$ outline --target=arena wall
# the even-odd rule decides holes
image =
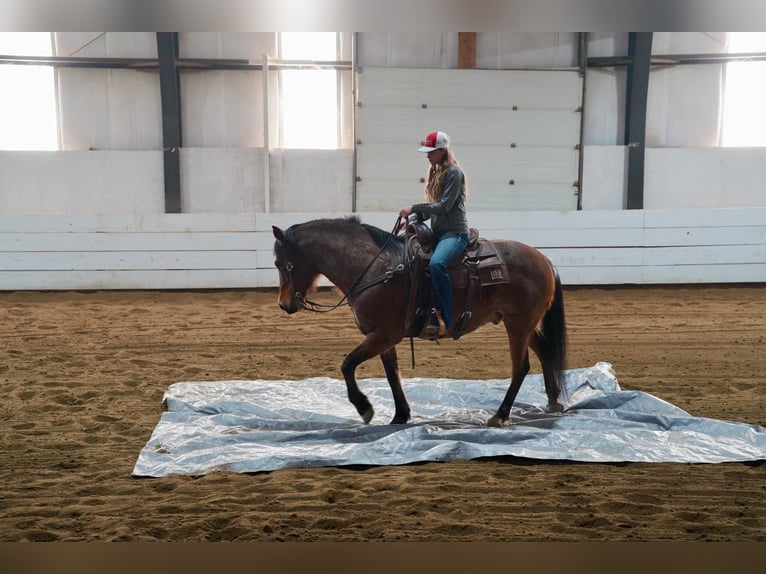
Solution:
[[[272,224],[282,227],[318,217],[344,215],[336,213],[171,214],[63,216],[23,215],[0,217],[0,290],[111,289],[171,289],[276,287],[279,278],[273,264]],[[744,208],[649,210],[606,210],[551,212],[472,212],[471,222],[486,238],[515,238],[540,248],[558,266],[564,285],[727,283],[766,282],[766,208]],[[388,230],[394,225],[394,213],[362,213],[360,219]]]
[[[359,211],[362,219],[389,230],[402,203],[421,200],[420,173],[396,189],[382,188],[378,205],[359,208],[359,147],[347,116],[342,123],[341,150],[282,149],[276,142],[277,121],[271,121],[272,145],[265,145],[263,86],[257,72],[194,71],[183,75],[185,142],[180,149],[182,214],[165,214],[158,78],[146,71],[59,69],[57,74],[62,152],[0,151],[0,289],[166,289],[274,287],[278,282],[272,259],[271,224],[285,226],[322,215],[341,215]],[[766,148],[719,148],[721,97],[725,64],[659,67],[652,70],[648,102],[643,210],[626,210],[626,148],[623,144],[625,69],[618,66],[589,68],[585,76],[582,136],[581,210],[503,209],[489,210],[469,195],[470,222],[486,237],[519,239],[543,249],[559,267],[565,284],[626,284],[766,282],[766,193],[763,182]],[[477,61],[481,69],[506,71],[511,68],[577,70],[577,37],[575,33],[480,34]],[[358,33],[356,66],[415,67],[445,70],[456,67],[456,33],[421,34]],[[276,57],[275,34],[181,33],[183,57],[244,58]],[[156,57],[153,33],[56,33],[59,56],[85,45],[84,57]],[[653,54],[719,53],[725,50],[726,33],[654,33]],[[594,57],[625,54],[626,33],[590,33],[587,51]],[[352,115],[350,69],[342,77],[345,116]],[[398,144],[389,158],[371,157],[395,170],[401,169]],[[466,153],[464,166],[470,182],[473,157],[488,161],[481,153]],[[342,55],[351,59],[351,36],[344,35]],[[269,101],[278,101],[277,82],[270,82]]]

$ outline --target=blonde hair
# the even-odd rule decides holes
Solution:
[[[458,162],[450,148],[445,148],[446,152],[443,159],[440,163],[429,167],[428,175],[424,192],[426,201],[432,203],[440,200],[444,190],[444,180],[448,167],[454,164],[459,166]]]

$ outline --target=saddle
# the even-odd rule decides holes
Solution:
[[[470,228],[468,245],[462,256],[451,265],[449,270],[453,291],[453,300],[462,300],[463,310],[452,332],[453,339],[457,339],[466,332],[472,315],[472,304],[480,295],[480,287],[507,282],[509,278],[508,267],[502,256],[493,243],[479,236],[478,230]],[[406,253],[406,267],[409,271],[409,293],[407,311],[405,317],[405,337],[419,337],[431,312],[435,308],[429,270],[429,265],[433,244],[433,234],[429,226],[422,222],[410,222],[406,229],[407,248]]]

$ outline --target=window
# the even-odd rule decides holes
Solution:
[[[721,145],[728,147],[741,146],[766,146],[766,61],[740,61],[726,64]],[[729,33],[728,53],[766,52],[766,33],[758,32],[742,32],[738,33]]]
[[[280,136],[282,147],[291,148],[335,149],[340,147],[339,120],[339,104],[338,71],[333,69],[296,69],[280,71]],[[338,61],[338,33],[331,32],[291,33],[279,33],[279,58],[283,61]]]
[[[0,150],[58,150],[58,137],[54,75],[53,67],[48,66],[7,64],[0,66],[0,111]],[[0,54],[11,56],[52,56],[51,32],[14,32],[12,33],[0,33]]]

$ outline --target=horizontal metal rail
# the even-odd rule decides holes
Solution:
[[[140,70],[149,69],[156,69],[160,66],[158,59],[150,58],[126,58],[51,56],[28,56],[0,55],[0,65],[39,65],[59,67],[136,69]],[[178,69],[186,70],[263,70],[262,62],[256,63],[246,59],[177,58],[174,63]],[[344,60],[324,61],[300,60],[292,60],[278,61],[270,60],[268,66],[269,70],[314,69],[352,69],[352,62]]]

